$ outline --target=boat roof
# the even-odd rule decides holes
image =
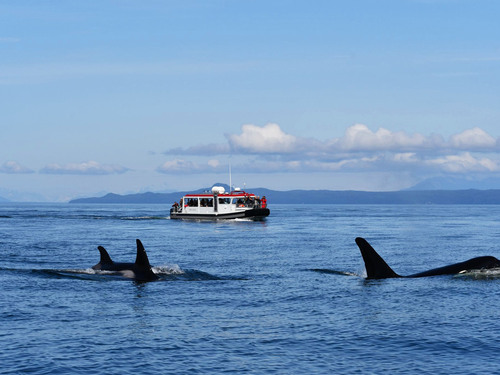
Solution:
[[[248,193],[244,191],[240,190],[238,191],[233,191],[229,193],[217,194],[217,196],[222,197],[255,197],[256,195],[252,193]],[[209,192],[203,192],[205,193],[200,193],[196,194],[192,193],[193,194],[186,194],[183,196],[187,198],[194,197],[205,197],[209,198],[214,196],[214,194]]]

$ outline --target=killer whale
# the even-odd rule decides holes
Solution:
[[[492,256],[485,256],[473,258],[466,261],[437,268],[407,276],[402,276],[393,271],[392,269],[374,249],[364,238],[358,237],[354,240],[359,248],[364,261],[368,279],[403,278],[401,277],[413,278],[457,274],[465,271],[500,268],[500,260]]]
[[[98,249],[100,253],[100,262],[92,267],[93,270],[102,271],[115,271],[123,276],[132,278],[138,281],[153,281],[158,279],[159,277],[152,271],[150,263],[144,247],[139,239],[136,240],[137,246],[137,253],[135,263],[119,263],[113,261],[104,247],[98,245]]]

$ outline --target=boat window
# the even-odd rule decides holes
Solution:
[[[187,198],[186,201],[186,205],[189,207],[198,207],[198,198]]]
[[[213,198],[202,198],[200,201],[200,206],[203,207],[213,207]]]
[[[255,205],[255,197],[246,195],[248,196],[237,197],[239,198],[233,198],[233,204],[236,204],[237,207],[254,207]]]
[[[218,200],[219,204],[229,204],[231,203],[231,199],[229,198],[220,198],[219,196]]]

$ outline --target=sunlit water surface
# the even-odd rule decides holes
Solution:
[[[0,206],[0,374],[92,374],[113,373],[211,374],[232,373],[262,374],[403,373],[500,373],[500,274],[492,272],[414,279],[365,280],[362,258],[353,239],[364,236],[398,273],[405,275],[483,255],[500,256],[500,206],[270,205],[271,215],[266,221],[193,222],[169,220],[167,205],[136,205],[4,204]],[[134,262],[136,237],[142,240],[159,281],[140,284],[124,277],[94,273],[90,267],[99,261],[98,245],[104,246],[115,261]]]

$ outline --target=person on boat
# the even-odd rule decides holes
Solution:
[[[174,210],[174,212],[178,212],[179,206],[180,205],[176,202],[174,202],[174,204],[172,206]]]
[[[267,200],[265,196],[263,196],[261,201],[262,207],[262,208],[266,208],[267,206]]]
[[[255,198],[253,197],[249,197],[248,200],[247,206],[249,207],[253,207],[251,208],[255,207]]]

